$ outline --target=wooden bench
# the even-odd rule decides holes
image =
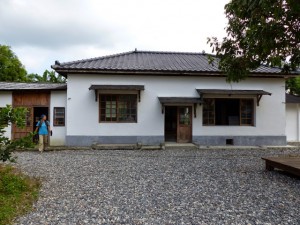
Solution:
[[[284,171],[288,172],[297,176],[300,176],[300,157],[291,157],[284,156],[280,157],[272,157],[262,158],[266,163],[266,170],[272,171],[275,168],[280,169]]]

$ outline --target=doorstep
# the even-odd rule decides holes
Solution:
[[[198,149],[199,147],[193,143],[183,143],[169,142],[165,142],[162,147],[162,149],[168,149],[166,150],[173,149],[179,149],[177,148],[186,149]]]

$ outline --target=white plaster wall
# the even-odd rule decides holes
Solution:
[[[187,77],[139,76],[99,75],[68,75],[68,86],[67,97],[68,101],[67,122],[68,126],[67,135],[114,136],[151,136],[164,135],[164,116],[161,112],[161,106],[157,97],[199,97],[195,89],[230,89],[231,85],[225,82],[224,78]],[[251,89],[264,90],[272,93],[272,96],[263,96],[260,102],[260,106],[256,108],[256,119],[255,126],[202,126],[202,106],[197,106],[197,118],[193,118],[193,135],[277,135],[285,135],[285,83],[284,79],[264,79],[250,78],[248,80],[232,84],[232,89]],[[138,123],[98,123],[99,112],[98,103],[95,99],[94,91],[87,90],[92,84],[129,85],[145,85],[145,91],[141,91],[141,102],[138,103]]]
[[[300,108],[299,104],[286,104],[286,129],[287,141],[294,142],[300,141],[300,136],[299,138],[300,132],[300,126],[299,122],[300,116]]]
[[[7,105],[12,105],[12,92],[0,92],[0,107],[5,107]],[[5,132],[6,137],[11,138],[12,130],[11,126],[7,126],[9,127],[5,128],[6,134]]]
[[[66,112],[67,110],[66,104],[67,102],[67,92],[65,91],[53,91],[51,92],[50,105],[50,124],[53,132],[53,136],[50,137],[50,145],[53,146],[60,146],[65,145],[66,131],[66,126],[53,126],[54,107],[65,107]]]

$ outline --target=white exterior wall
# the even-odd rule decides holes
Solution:
[[[104,75],[68,75],[68,83],[67,98],[68,103],[67,122],[68,126],[67,135],[74,136],[86,135],[95,136],[128,136],[132,135],[147,136],[164,136],[164,115],[161,111],[161,106],[158,97],[200,97],[195,89],[230,89],[231,85],[225,81],[225,78],[199,77],[154,76]],[[246,135],[285,136],[286,119],[285,114],[285,80],[281,78],[276,79],[250,78],[245,81],[232,84],[232,89],[264,90],[273,94],[270,96],[263,96],[260,102],[260,106],[255,107],[255,126],[202,126],[202,106],[197,105],[197,118],[193,118],[193,136],[210,135],[210,136],[225,135],[236,135],[241,136]],[[138,123],[99,123],[99,103],[95,101],[95,92],[87,90],[92,84],[111,85],[145,85],[145,90],[141,92],[141,102],[138,102]],[[228,98],[228,96],[219,96],[224,97]],[[239,97],[235,95],[233,98]]]
[[[12,105],[12,92],[0,92],[0,107],[5,107],[7,105]],[[5,132],[6,137],[11,138],[12,131],[11,126],[7,126],[9,127],[5,128],[6,132],[6,134]]]
[[[54,116],[54,107],[65,107],[65,111],[67,111],[66,103],[67,101],[67,92],[65,91],[53,91],[51,92],[50,103],[50,124],[53,132],[53,136],[50,137],[50,145],[53,146],[60,146],[65,145],[66,131],[66,123],[65,126],[53,126]]]
[[[300,140],[300,104],[291,104],[287,103],[286,106],[286,131],[287,141],[294,142],[299,142]]]

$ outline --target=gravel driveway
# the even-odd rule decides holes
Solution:
[[[277,171],[269,172],[265,171],[261,157],[286,153],[293,153],[293,151],[265,150],[180,150],[146,151],[70,151],[48,152],[41,154],[34,152],[24,152],[18,153],[18,166],[29,175],[42,177],[43,185],[39,199],[33,212],[17,220],[16,224],[300,224],[300,179],[285,174]]]

